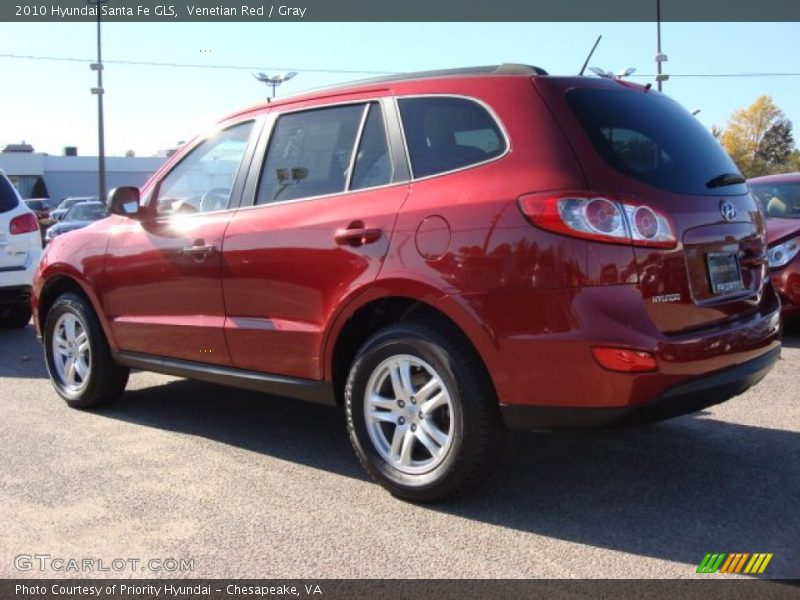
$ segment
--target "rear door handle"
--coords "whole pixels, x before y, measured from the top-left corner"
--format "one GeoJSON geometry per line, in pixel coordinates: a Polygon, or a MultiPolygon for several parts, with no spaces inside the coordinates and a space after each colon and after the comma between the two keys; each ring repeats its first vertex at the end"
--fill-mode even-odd
{"type": "Polygon", "coordinates": [[[334,237],[335,241],[339,244],[347,244],[357,246],[372,243],[380,239],[382,233],[382,229],[374,228],[355,227],[353,228],[343,228],[336,230],[334,237]]]}

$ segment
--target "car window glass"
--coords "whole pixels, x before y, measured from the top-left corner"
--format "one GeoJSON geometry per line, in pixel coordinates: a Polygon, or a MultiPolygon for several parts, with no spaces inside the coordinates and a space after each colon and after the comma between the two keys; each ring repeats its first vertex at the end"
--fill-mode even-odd
{"type": "Polygon", "coordinates": [[[177,214],[203,212],[226,209],[229,205],[233,184],[254,123],[250,121],[222,130],[201,143],[184,158],[159,184],[155,210],[160,214],[177,214]]]}
{"type": "Polygon", "coordinates": [[[15,189],[9,180],[4,176],[0,174],[0,213],[8,211],[17,207],[19,203],[19,200],[15,189]]]}
{"type": "Polygon", "coordinates": [[[762,203],[768,217],[791,218],[800,218],[800,183],[781,183],[779,184],[751,184],[751,188],[755,196],[762,203]]]}
{"type": "Polygon", "coordinates": [[[364,109],[364,104],[317,109],[280,116],[275,124],[262,170],[256,202],[260,204],[337,193],[344,191],[356,136],[364,109]]]}
{"type": "Polygon", "coordinates": [[[661,148],[657,142],[643,133],[624,128],[608,127],[601,129],[601,133],[617,158],[630,170],[640,172],[666,167],[671,159],[665,150],[661,148]]]}
{"type": "Polygon", "coordinates": [[[657,188],[683,194],[716,195],[732,195],[746,193],[747,187],[742,183],[716,187],[708,184],[721,175],[738,173],[737,167],[706,128],[677,102],[659,94],[634,91],[590,88],[578,88],[566,92],[566,100],[596,151],[605,163],[618,172],[657,188]]]}
{"type": "Polygon", "coordinates": [[[65,220],[70,221],[89,221],[101,219],[106,216],[107,212],[106,207],[100,204],[94,205],[82,205],[78,204],[69,209],[67,214],[65,220]]]}
{"type": "Polygon", "coordinates": [[[404,98],[398,101],[414,177],[418,178],[454,170],[489,160],[502,154],[506,148],[506,143],[498,124],[485,108],[476,102],[465,98],[437,97],[404,98]]]}
{"type": "Polygon", "coordinates": [[[351,190],[355,190],[384,185],[391,182],[393,174],[393,166],[387,140],[382,110],[378,103],[371,103],[357,151],[350,187],[351,190]]]}

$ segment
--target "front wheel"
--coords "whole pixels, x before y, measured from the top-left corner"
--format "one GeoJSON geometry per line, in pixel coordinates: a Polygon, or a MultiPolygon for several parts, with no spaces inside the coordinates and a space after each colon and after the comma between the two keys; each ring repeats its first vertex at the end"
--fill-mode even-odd
{"type": "Polygon", "coordinates": [[[45,359],[52,383],[59,394],[71,407],[88,408],[112,402],[124,391],[130,370],[116,364],[112,359],[111,352],[98,319],[89,303],[77,294],[67,293],[58,298],[47,313],[44,335],[45,359]]]}
{"type": "Polygon", "coordinates": [[[469,489],[487,476],[501,454],[504,432],[494,392],[484,368],[473,350],[456,335],[449,335],[434,325],[411,323],[391,326],[374,334],[360,350],[351,369],[345,392],[345,399],[350,437],[360,461],[371,476],[394,495],[407,500],[426,502],[439,501],[469,489]]]}

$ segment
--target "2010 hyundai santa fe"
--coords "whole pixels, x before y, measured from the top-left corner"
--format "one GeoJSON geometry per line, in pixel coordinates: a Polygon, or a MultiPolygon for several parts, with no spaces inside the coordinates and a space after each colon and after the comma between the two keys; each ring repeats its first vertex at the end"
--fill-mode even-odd
{"type": "Polygon", "coordinates": [[[130,368],[151,370],[346,407],[350,439],[365,469],[394,495],[418,501],[434,501],[462,491],[486,476],[500,453],[505,428],[549,429],[597,426],[664,418],[697,410],[739,394],[765,375],[780,353],[779,303],[767,276],[763,213],[733,163],[708,132],[677,103],[647,86],[600,78],[553,77],[534,67],[505,65],[372,80],[261,105],[229,116],[213,132],[188,144],[141,189],[119,188],[110,195],[110,217],[52,240],[41,262],[34,286],[34,312],[55,389],[71,406],[88,407],[116,399],[124,390],[130,368]]]}

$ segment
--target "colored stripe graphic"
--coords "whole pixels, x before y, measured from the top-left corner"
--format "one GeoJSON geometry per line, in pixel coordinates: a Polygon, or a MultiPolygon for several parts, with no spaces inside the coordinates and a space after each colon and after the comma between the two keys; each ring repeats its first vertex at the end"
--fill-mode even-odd
{"type": "Polygon", "coordinates": [[[697,570],[698,573],[716,573],[719,569],[727,555],[726,553],[716,553],[712,554],[708,553],[704,558],[697,570]]]}
{"type": "Polygon", "coordinates": [[[755,553],[743,572],[747,574],[762,574],[773,556],[773,553],[755,553]]]}
{"type": "Polygon", "coordinates": [[[762,574],[773,557],[773,553],[733,553],[729,554],[725,553],[707,553],[704,557],[697,569],[696,573],[715,573],[719,572],[728,574],[741,573],[744,568],[743,574],[762,574]]]}
{"type": "Polygon", "coordinates": [[[732,572],[738,573],[741,571],[747,560],[750,555],[749,553],[744,553],[738,563],[735,570],[735,571],[732,572]]]}

